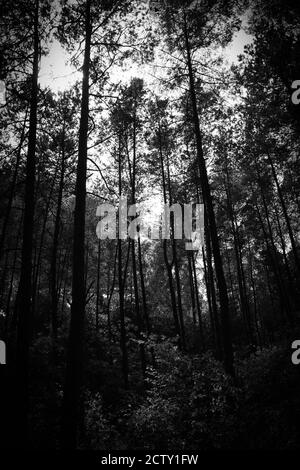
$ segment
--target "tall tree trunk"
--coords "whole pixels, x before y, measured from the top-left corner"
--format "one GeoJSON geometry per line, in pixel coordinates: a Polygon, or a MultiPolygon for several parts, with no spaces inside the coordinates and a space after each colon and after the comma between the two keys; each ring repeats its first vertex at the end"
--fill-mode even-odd
{"type": "Polygon", "coordinates": [[[98,241],[97,264],[97,270],[96,293],[96,331],[100,330],[99,329],[99,325],[100,305],[100,277],[101,257],[100,259],[101,251],[101,247],[100,238],[98,241]]]}
{"type": "Polygon", "coordinates": [[[138,239],[138,252],[139,270],[141,286],[142,299],[143,311],[143,320],[145,321],[147,333],[148,334],[150,333],[151,329],[147,304],[146,292],[145,285],[144,274],[143,265],[142,254],[140,236],[138,239]]]}
{"type": "MultiPolygon", "coordinates": [[[[181,292],[181,283],[180,279],[179,266],[177,254],[177,245],[176,240],[174,234],[174,220],[173,213],[171,213],[171,221],[170,225],[171,229],[172,251],[175,277],[176,290],[177,294],[177,308],[180,330],[181,342],[181,346],[184,351],[186,347],[185,340],[185,329],[184,324],[182,303],[181,292]]],[[[170,169],[168,154],[166,156],[167,184],[169,197],[169,205],[172,206],[173,202],[171,186],[170,169]]]]}
{"type": "Polygon", "coordinates": [[[205,241],[206,255],[203,247],[203,259],[207,261],[207,282],[208,288],[210,295],[211,300],[212,316],[213,323],[212,323],[216,349],[216,354],[219,359],[222,357],[222,343],[220,329],[218,311],[217,301],[216,296],[214,276],[212,260],[211,245],[209,234],[208,223],[205,208],[205,241]]]}
{"type": "MultiPolygon", "coordinates": [[[[127,339],[125,321],[124,294],[125,281],[125,277],[123,281],[122,264],[122,241],[119,233],[118,240],[118,273],[119,295],[120,326],[121,329],[120,334],[120,343],[122,355],[122,367],[124,383],[125,389],[127,389],[129,384],[128,381],[128,360],[127,343],[127,339]]],[[[122,176],[121,153],[121,136],[119,136],[119,150],[118,161],[119,171],[118,169],[119,177],[119,200],[121,200],[122,194],[122,176]]],[[[130,240],[129,239],[128,252],[129,257],[130,244],[130,240]]],[[[119,223],[120,226],[120,220],[119,223]]]]}
{"type": "Polygon", "coordinates": [[[175,277],[177,296],[177,300],[178,314],[180,327],[181,337],[181,345],[183,350],[185,350],[186,346],[185,337],[185,331],[183,315],[182,301],[181,294],[181,283],[179,269],[177,254],[177,250],[176,241],[174,237],[174,232],[172,235],[172,245],[173,257],[174,267],[175,277]]]}
{"type": "Polygon", "coordinates": [[[192,252],[192,268],[194,279],[194,285],[196,300],[197,312],[199,324],[200,339],[201,345],[201,350],[204,351],[205,349],[205,342],[204,335],[202,318],[201,313],[201,309],[199,295],[197,277],[195,261],[195,259],[192,252]]]}
{"type": "Polygon", "coordinates": [[[47,200],[45,210],[45,214],[42,226],[39,245],[35,253],[34,265],[33,276],[33,294],[32,301],[33,315],[34,315],[36,304],[36,298],[38,290],[38,281],[40,272],[42,256],[42,253],[44,245],[44,241],[49,213],[50,206],[55,185],[57,175],[58,171],[58,165],[56,165],[55,172],[53,176],[49,193],[47,196],[47,200]]]}
{"type": "Polygon", "coordinates": [[[189,280],[191,299],[192,311],[193,321],[195,325],[196,323],[196,312],[195,295],[194,288],[193,275],[191,261],[191,255],[189,251],[187,253],[188,266],[189,280]]]}
{"type": "Polygon", "coordinates": [[[53,238],[51,255],[50,276],[51,309],[52,331],[54,341],[56,341],[58,324],[58,297],[57,274],[57,258],[59,242],[59,238],[61,225],[61,214],[64,183],[66,163],[65,148],[65,118],[63,124],[61,142],[61,159],[60,178],[59,183],[57,205],[55,217],[53,238]]]}
{"type": "Polygon", "coordinates": [[[244,319],[245,327],[249,344],[252,344],[254,339],[252,331],[252,327],[251,322],[248,301],[243,280],[244,280],[244,276],[239,237],[238,229],[235,222],[235,217],[233,205],[231,195],[229,173],[227,163],[227,157],[225,157],[225,174],[226,172],[225,188],[227,199],[227,204],[230,222],[232,231],[233,239],[234,250],[236,261],[237,275],[239,292],[240,302],[242,317],[244,319]]]}
{"type": "Polygon", "coordinates": [[[253,271],[252,254],[251,252],[249,238],[248,241],[248,258],[249,262],[250,278],[252,290],[253,298],[254,319],[256,331],[258,342],[258,344],[260,348],[262,347],[262,343],[260,329],[258,321],[258,312],[256,296],[255,279],[254,281],[253,271]]]}
{"type": "MultiPolygon", "coordinates": [[[[163,252],[164,260],[166,267],[167,271],[170,294],[171,303],[171,307],[174,320],[175,331],[178,337],[181,338],[181,334],[177,310],[176,299],[174,287],[174,283],[172,271],[172,262],[169,261],[168,256],[167,240],[165,238],[163,241],[163,252]]],[[[167,204],[167,188],[165,175],[164,162],[164,158],[162,149],[162,145],[161,126],[159,121],[158,129],[159,147],[160,160],[162,179],[162,184],[164,204],[167,204]]]]}
{"type": "Polygon", "coordinates": [[[209,227],[216,272],[220,303],[221,330],[223,343],[224,359],[224,365],[227,373],[234,376],[234,364],[232,343],[231,336],[231,325],[229,313],[229,308],[227,288],[224,273],[218,237],[212,198],[210,188],[202,146],[202,139],[198,113],[193,71],[191,58],[190,47],[187,29],[186,18],[184,16],[184,31],[190,88],[190,93],[193,112],[194,128],[200,177],[201,184],[204,203],[207,209],[209,223],[209,227]]]}
{"type": "MultiPolygon", "coordinates": [[[[65,297],[65,295],[67,280],[69,267],[70,265],[70,247],[68,246],[65,250],[65,252],[62,261],[60,262],[58,280],[58,300],[60,297],[61,291],[65,297]]],[[[62,307],[64,307],[64,301],[62,297],[62,307]]],[[[64,308],[62,308],[60,313],[63,313],[64,308]]],[[[62,250],[61,250],[61,256],[62,254],[62,250]]]]}
{"type": "MultiPolygon", "coordinates": [[[[138,282],[136,260],[135,244],[135,240],[133,238],[131,241],[132,269],[134,288],[135,305],[135,309],[138,328],[138,336],[141,341],[142,323],[142,319],[140,310],[139,295],[138,282]]],[[[132,205],[136,205],[136,138],[137,134],[136,123],[136,102],[134,106],[133,135],[133,155],[131,179],[132,185],[131,189],[132,193],[132,205]]],[[[146,369],[146,360],[144,346],[144,342],[140,341],[139,345],[141,360],[141,364],[143,375],[145,377],[146,369]]]]}
{"type": "Polygon", "coordinates": [[[108,297],[107,304],[107,308],[106,306],[107,312],[107,320],[108,332],[109,342],[111,342],[112,338],[111,320],[110,311],[110,305],[113,293],[115,288],[116,274],[117,261],[118,251],[118,245],[117,243],[116,247],[114,259],[114,263],[113,278],[111,286],[109,284],[110,284],[109,279],[109,275],[108,275],[108,279],[109,285],[108,283],[107,294],[107,299],[108,297]]]}
{"type": "Polygon", "coordinates": [[[15,412],[15,426],[17,447],[26,448],[28,436],[28,409],[29,405],[28,388],[29,362],[29,351],[32,322],[32,263],[34,216],[35,194],[36,150],[37,115],[38,93],[38,74],[39,52],[39,0],[35,0],[33,42],[34,46],[33,57],[33,64],[31,88],[30,114],[29,123],[28,150],[26,164],[25,196],[23,230],[23,240],[21,258],[21,270],[19,286],[16,302],[17,318],[18,322],[17,329],[16,384],[16,399],[12,413],[15,412]]]}
{"type": "Polygon", "coordinates": [[[74,233],[72,265],[72,302],[67,363],[63,402],[62,431],[62,446],[66,449],[75,449],[77,445],[77,437],[80,414],[80,397],[83,366],[83,349],[85,306],[86,298],[84,272],[85,262],[84,250],[85,246],[85,220],[86,198],[87,154],[88,125],[89,121],[89,83],[90,61],[91,34],[92,30],[90,12],[91,0],[86,0],[85,23],[85,45],[83,71],[81,109],[79,136],[78,158],[75,193],[76,197],[74,216],[74,233]]]}
{"type": "Polygon", "coordinates": [[[202,252],[204,271],[204,277],[206,292],[208,304],[209,313],[211,328],[212,333],[214,341],[216,347],[215,328],[214,318],[213,314],[212,305],[211,293],[210,291],[208,279],[207,264],[204,247],[202,247],[202,252]]]}

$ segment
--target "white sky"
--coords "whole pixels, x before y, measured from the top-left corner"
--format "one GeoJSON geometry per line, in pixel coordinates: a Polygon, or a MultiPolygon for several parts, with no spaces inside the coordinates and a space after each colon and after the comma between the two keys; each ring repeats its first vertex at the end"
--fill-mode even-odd
{"type": "MultiPolygon", "coordinates": [[[[76,81],[81,79],[81,72],[76,70],[69,62],[70,56],[62,47],[58,41],[54,39],[49,48],[49,54],[42,57],[41,62],[39,81],[42,87],[50,87],[54,92],[63,91],[71,87],[76,81]]],[[[244,28],[247,24],[247,19],[244,15],[242,23],[242,29],[234,35],[232,42],[224,49],[224,56],[227,60],[229,64],[236,63],[238,59],[238,55],[243,53],[245,45],[251,43],[252,37],[245,32],[244,28]]],[[[133,63],[129,70],[123,71],[119,68],[113,72],[113,81],[118,81],[121,79],[126,83],[130,78],[138,76],[146,78],[147,75],[147,82],[151,77],[151,67],[147,66],[142,67],[133,63]]]]}
{"type": "Polygon", "coordinates": [[[41,62],[39,79],[41,87],[50,87],[54,92],[63,91],[66,89],[71,87],[75,82],[81,78],[81,72],[77,72],[75,68],[68,63],[69,59],[69,54],[65,51],[57,40],[53,40],[49,47],[49,54],[42,57],[41,62]]]}
{"type": "Polygon", "coordinates": [[[242,54],[244,51],[244,46],[251,43],[253,39],[252,35],[247,34],[244,29],[241,29],[240,31],[235,34],[233,40],[224,50],[224,54],[228,61],[232,63],[237,63],[238,59],[238,55],[242,54]]]}

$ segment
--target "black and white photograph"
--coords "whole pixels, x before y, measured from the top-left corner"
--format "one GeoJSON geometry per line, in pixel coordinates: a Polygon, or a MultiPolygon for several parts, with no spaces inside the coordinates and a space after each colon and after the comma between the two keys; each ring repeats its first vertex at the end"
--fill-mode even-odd
{"type": "Polygon", "coordinates": [[[285,0],[0,0],[0,449],[10,451],[46,451],[49,456],[59,452],[94,456],[98,468],[116,465],[129,469],[149,465],[201,466],[202,454],[226,451],[300,451],[300,2],[285,0]]]}

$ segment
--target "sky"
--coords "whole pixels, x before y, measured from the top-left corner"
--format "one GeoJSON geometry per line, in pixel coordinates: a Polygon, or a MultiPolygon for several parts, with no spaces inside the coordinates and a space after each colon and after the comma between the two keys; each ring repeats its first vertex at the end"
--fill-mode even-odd
{"type": "Polygon", "coordinates": [[[42,57],[41,62],[39,79],[41,87],[50,87],[54,92],[63,91],[71,87],[75,82],[81,78],[81,73],[77,71],[73,66],[68,63],[69,59],[69,55],[55,38],[49,48],[49,54],[42,57]]]}
{"type": "Polygon", "coordinates": [[[232,42],[225,48],[224,53],[225,56],[227,60],[231,63],[237,63],[238,59],[238,55],[242,54],[244,51],[244,46],[251,43],[253,39],[253,37],[245,32],[244,28],[243,27],[240,31],[235,34],[232,42]]]}
{"type": "MultiPolygon", "coordinates": [[[[50,87],[53,92],[63,91],[71,87],[76,81],[81,79],[81,72],[76,70],[69,62],[70,56],[62,47],[58,41],[54,39],[49,48],[49,54],[42,57],[39,78],[41,87],[50,87]]],[[[252,42],[252,36],[246,33],[244,28],[247,26],[247,16],[242,17],[242,26],[239,32],[235,33],[232,41],[224,50],[224,56],[227,60],[229,64],[236,63],[238,59],[238,55],[242,54],[244,50],[244,46],[252,42]]],[[[139,76],[145,78],[145,75],[148,75],[148,79],[152,76],[149,75],[150,69],[148,66],[142,67],[133,63],[129,70],[125,71],[119,70],[113,72],[116,76],[111,78],[115,81],[119,81],[121,78],[124,82],[128,82],[132,77],[139,76]]]]}

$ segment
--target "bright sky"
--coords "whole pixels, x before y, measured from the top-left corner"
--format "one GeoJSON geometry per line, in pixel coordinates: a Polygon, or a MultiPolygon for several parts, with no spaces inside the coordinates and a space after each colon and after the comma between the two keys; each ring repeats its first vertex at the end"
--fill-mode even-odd
{"type": "Polygon", "coordinates": [[[235,34],[232,42],[225,48],[224,53],[228,61],[232,63],[237,63],[238,59],[238,56],[244,52],[244,46],[251,43],[253,39],[252,35],[247,34],[244,29],[241,29],[240,31],[235,34]]]}
{"type": "Polygon", "coordinates": [[[69,58],[69,54],[65,51],[57,40],[53,40],[52,44],[49,47],[49,53],[47,56],[43,56],[41,60],[40,73],[39,79],[41,87],[50,87],[54,92],[63,91],[73,85],[75,81],[81,79],[81,73],[76,71],[76,69],[68,63],[69,58]]]}
{"type": "MultiPolygon", "coordinates": [[[[40,72],[40,83],[42,87],[49,86],[54,92],[63,91],[73,85],[75,81],[81,79],[81,72],[77,71],[73,66],[69,64],[69,54],[65,51],[57,40],[53,40],[53,41],[49,48],[50,52],[47,56],[42,57],[40,72]]],[[[245,32],[244,28],[247,24],[247,18],[245,15],[242,19],[242,29],[234,35],[233,41],[224,49],[224,55],[229,63],[237,63],[238,55],[243,53],[244,47],[247,44],[251,43],[252,37],[245,32]]],[[[133,63],[131,69],[124,72],[120,70],[113,72],[116,76],[112,78],[118,81],[121,79],[127,82],[133,77],[148,75],[148,80],[152,77],[148,74],[151,69],[146,66],[142,67],[133,63]]]]}

